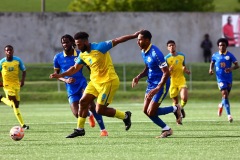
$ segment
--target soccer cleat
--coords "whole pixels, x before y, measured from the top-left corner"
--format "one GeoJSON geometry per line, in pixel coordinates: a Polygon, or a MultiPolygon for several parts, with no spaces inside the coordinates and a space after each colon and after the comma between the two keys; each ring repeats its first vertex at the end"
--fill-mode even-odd
{"type": "Polygon", "coordinates": [[[184,109],[182,108],[181,110],[182,118],[185,118],[186,115],[184,109]]]}
{"type": "Polygon", "coordinates": [[[228,115],[228,119],[229,123],[232,123],[233,121],[233,119],[231,115],[228,115]]]}
{"type": "Polygon", "coordinates": [[[100,136],[103,137],[109,136],[108,135],[108,133],[106,129],[102,130],[101,131],[100,136]]]}
{"type": "Polygon", "coordinates": [[[123,119],[123,121],[125,124],[125,129],[126,131],[129,130],[130,126],[131,128],[131,114],[133,114],[129,111],[128,111],[124,113],[128,116],[127,117],[126,119],[123,119]]]}
{"type": "Polygon", "coordinates": [[[89,124],[91,127],[95,127],[95,122],[93,114],[91,114],[88,119],[89,119],[89,124]]]}
{"type": "Polygon", "coordinates": [[[223,107],[221,102],[218,106],[218,116],[220,117],[222,114],[223,107]]]}
{"type": "Polygon", "coordinates": [[[175,113],[176,119],[176,121],[178,125],[182,125],[182,119],[181,106],[178,104],[176,105],[177,109],[175,113]]]}
{"type": "Polygon", "coordinates": [[[1,100],[3,96],[1,94],[0,96],[0,103],[1,101],[1,100]]]}
{"type": "Polygon", "coordinates": [[[24,124],[21,128],[25,129],[23,130],[28,130],[30,127],[24,124]]]}
{"type": "Polygon", "coordinates": [[[171,128],[168,130],[163,130],[160,136],[155,137],[157,138],[167,138],[167,137],[172,135],[173,133],[172,129],[171,128]]]}
{"type": "Polygon", "coordinates": [[[85,135],[85,131],[83,128],[82,130],[74,129],[74,132],[71,134],[65,137],[68,138],[74,138],[78,136],[84,136],[85,135]]]}

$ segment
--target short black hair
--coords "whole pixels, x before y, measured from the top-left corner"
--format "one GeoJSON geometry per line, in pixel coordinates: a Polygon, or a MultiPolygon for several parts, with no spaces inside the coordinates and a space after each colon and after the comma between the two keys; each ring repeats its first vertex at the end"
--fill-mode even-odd
{"type": "Polygon", "coordinates": [[[75,41],[76,40],[80,39],[84,40],[88,40],[89,36],[88,33],[84,32],[77,32],[74,36],[75,41]]]}
{"type": "Polygon", "coordinates": [[[76,46],[74,38],[70,35],[68,34],[66,34],[62,36],[61,39],[61,43],[64,38],[70,39],[68,40],[73,43],[73,47],[75,48],[76,46]]]}
{"type": "Polygon", "coordinates": [[[221,42],[225,43],[228,48],[228,46],[229,44],[227,39],[225,38],[220,38],[219,40],[218,38],[217,45],[218,47],[220,42],[221,42]]]}
{"type": "Polygon", "coordinates": [[[12,45],[7,45],[4,47],[4,51],[6,48],[11,48],[13,50],[14,49],[12,45]]]}
{"type": "Polygon", "coordinates": [[[145,30],[141,31],[139,34],[143,35],[143,38],[148,39],[151,41],[152,36],[150,32],[151,31],[145,30]]]}
{"type": "Polygon", "coordinates": [[[168,44],[172,43],[175,44],[175,41],[173,40],[168,40],[167,43],[167,47],[168,45],[168,44]]]}

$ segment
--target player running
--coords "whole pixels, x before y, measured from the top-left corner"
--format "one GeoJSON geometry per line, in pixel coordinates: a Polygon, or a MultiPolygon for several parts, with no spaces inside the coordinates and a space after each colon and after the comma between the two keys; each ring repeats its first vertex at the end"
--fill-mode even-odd
{"type": "MultiPolygon", "coordinates": [[[[68,100],[73,114],[78,119],[79,101],[83,94],[83,92],[87,85],[87,81],[85,77],[83,76],[82,69],[77,72],[71,76],[66,76],[58,79],[66,83],[65,84],[68,96],[68,100]]],[[[74,49],[76,45],[74,40],[72,36],[68,34],[61,37],[61,42],[63,49],[63,51],[55,55],[53,60],[54,68],[55,73],[61,73],[67,71],[70,67],[74,65],[81,51],[77,51],[74,49]]],[[[100,136],[108,136],[108,133],[103,122],[102,116],[96,113],[94,100],[92,101],[89,106],[91,113],[89,110],[88,115],[89,123],[91,127],[95,126],[94,116],[98,123],[101,131],[100,132],[100,136]]]]}
{"type": "Polygon", "coordinates": [[[224,38],[220,38],[217,42],[217,43],[219,50],[220,51],[216,52],[212,55],[212,59],[210,65],[209,74],[212,75],[214,74],[213,68],[215,69],[218,87],[221,92],[222,96],[222,100],[220,104],[219,105],[218,112],[218,116],[221,116],[222,114],[222,108],[224,107],[226,111],[228,118],[228,120],[231,124],[233,121],[233,119],[231,115],[230,109],[229,96],[232,86],[232,71],[238,69],[239,67],[238,62],[234,55],[231,52],[227,51],[228,44],[228,40],[224,38]],[[234,64],[234,66],[231,65],[234,64]]]}
{"type": "MultiPolygon", "coordinates": [[[[171,79],[171,83],[169,91],[170,93],[170,98],[172,99],[173,103],[173,105],[179,104],[179,102],[178,97],[180,93],[181,102],[180,102],[182,109],[181,108],[182,118],[185,118],[186,115],[184,110],[184,106],[186,105],[188,98],[188,91],[186,81],[184,74],[185,73],[189,75],[191,73],[190,72],[185,65],[185,56],[183,53],[179,52],[176,51],[176,46],[175,41],[171,40],[170,39],[167,43],[167,49],[168,49],[170,53],[164,57],[169,67],[170,75],[171,79]]],[[[175,115],[177,119],[177,115],[175,113],[175,115]]]]}
{"type": "Polygon", "coordinates": [[[141,53],[145,66],[144,70],[137,76],[132,80],[132,87],[135,87],[140,79],[147,76],[147,81],[148,85],[146,91],[144,101],[143,112],[157,125],[162,129],[161,135],[155,138],[165,138],[172,135],[173,133],[172,129],[162,121],[159,117],[161,115],[165,115],[173,112],[178,115],[177,123],[181,123],[182,120],[181,115],[181,109],[180,105],[171,106],[167,107],[159,107],[166,96],[168,92],[170,84],[170,76],[169,69],[165,61],[163,53],[159,49],[159,48],[151,43],[152,34],[148,30],[144,30],[139,33],[137,42],[142,52],[141,53]]]}
{"type": "Polygon", "coordinates": [[[111,103],[116,92],[119,87],[119,80],[118,76],[115,71],[110,55],[109,50],[117,45],[117,44],[122,43],[131,39],[137,38],[139,32],[130,35],[126,35],[121,37],[116,38],[112,40],[96,43],[91,43],[88,41],[89,35],[85,32],[79,32],[74,35],[75,43],[81,52],[79,57],[74,66],[73,66],[65,72],[58,74],[51,74],[50,77],[53,78],[58,78],[71,75],[75,73],[81,69],[85,64],[89,67],[91,71],[90,76],[90,80],[91,80],[88,84],[80,101],[80,107],[78,120],[77,127],[72,134],[69,135],[65,138],[72,138],[85,135],[85,131],[84,127],[88,111],[88,105],[97,97],[96,109],[97,113],[109,117],[115,117],[119,119],[122,119],[125,124],[125,130],[129,130],[131,126],[131,112],[129,111],[124,112],[107,106],[111,103]]]}
{"type": "Polygon", "coordinates": [[[6,96],[6,98],[1,95],[0,96],[0,101],[13,108],[14,113],[16,117],[22,128],[27,129],[29,129],[29,126],[25,125],[19,108],[20,100],[20,88],[24,86],[25,79],[26,75],[26,68],[24,64],[20,58],[15,56],[13,56],[14,50],[13,46],[9,45],[6,45],[4,49],[6,57],[0,60],[0,69],[3,82],[1,85],[2,86],[6,96]],[[19,75],[20,71],[22,72],[21,78],[21,82],[19,79],[19,75]]]}

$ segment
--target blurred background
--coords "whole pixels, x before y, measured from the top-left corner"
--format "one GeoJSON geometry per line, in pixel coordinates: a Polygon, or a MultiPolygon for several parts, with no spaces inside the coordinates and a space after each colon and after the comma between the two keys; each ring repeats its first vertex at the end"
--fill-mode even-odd
{"type": "MultiPolygon", "coordinates": [[[[218,50],[216,43],[219,38],[224,37],[223,28],[226,23],[229,16],[232,17],[232,23],[234,30],[235,45],[227,48],[240,60],[239,38],[240,28],[240,0],[20,0],[1,0],[0,7],[0,54],[3,59],[4,55],[4,46],[11,44],[15,50],[15,55],[20,57],[26,63],[27,69],[27,85],[22,88],[22,94],[25,100],[33,101],[33,95],[37,99],[42,100],[53,99],[53,92],[63,93],[55,95],[55,101],[64,100],[61,96],[66,96],[64,84],[60,82],[51,80],[48,77],[53,70],[52,62],[54,55],[62,50],[60,39],[63,35],[68,34],[74,35],[77,32],[84,31],[89,33],[91,42],[95,42],[109,40],[127,34],[131,34],[141,29],[147,29],[153,34],[152,43],[158,46],[163,51],[164,55],[168,54],[166,43],[170,39],[175,40],[177,46],[177,50],[186,54],[186,64],[192,72],[191,76],[187,76],[188,84],[190,90],[191,98],[205,96],[204,98],[215,99],[211,97],[216,90],[216,99],[221,98],[215,81],[215,76],[208,76],[209,61],[205,61],[201,44],[207,33],[213,45],[211,49],[212,53],[218,50]],[[210,93],[208,89],[214,89],[210,93]]],[[[134,100],[139,97],[141,102],[146,83],[145,82],[137,88],[131,90],[131,80],[135,76],[143,69],[143,64],[139,49],[135,39],[112,48],[111,55],[117,72],[121,81],[121,91],[118,95],[123,98],[132,96],[134,100]],[[127,95],[124,91],[128,91],[127,95]]],[[[239,70],[234,78],[235,82],[240,81],[239,70]]],[[[239,95],[238,89],[232,91],[233,97],[239,95]]],[[[87,79],[89,73],[85,71],[87,79]]]]}

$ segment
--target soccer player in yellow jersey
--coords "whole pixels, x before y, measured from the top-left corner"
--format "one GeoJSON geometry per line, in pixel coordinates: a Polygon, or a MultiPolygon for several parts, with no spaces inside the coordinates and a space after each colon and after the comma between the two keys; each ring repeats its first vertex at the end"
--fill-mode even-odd
{"type": "Polygon", "coordinates": [[[9,106],[13,108],[14,112],[14,113],[22,128],[27,129],[29,129],[29,126],[25,125],[21,114],[19,109],[20,97],[19,93],[20,91],[20,87],[24,86],[24,83],[26,75],[26,68],[24,64],[20,58],[15,56],[13,56],[14,50],[14,49],[11,45],[7,45],[4,49],[6,57],[0,60],[0,69],[3,82],[2,85],[4,91],[6,96],[6,98],[1,95],[0,98],[1,102],[2,102],[9,106]],[[22,72],[22,77],[20,82],[19,80],[19,75],[20,69],[22,72]]]}
{"type": "Polygon", "coordinates": [[[116,91],[119,87],[119,80],[118,76],[115,71],[110,55],[109,50],[118,44],[127,41],[131,39],[137,38],[140,31],[133,34],[127,35],[107,41],[96,43],[91,43],[88,41],[89,35],[85,32],[79,32],[74,35],[76,45],[81,52],[74,66],[71,67],[66,71],[60,74],[55,73],[50,75],[50,78],[58,78],[71,75],[75,73],[81,69],[85,65],[89,67],[91,71],[90,76],[90,81],[87,86],[81,99],[80,100],[80,109],[78,113],[78,118],[77,129],[74,129],[74,132],[65,138],[73,138],[79,136],[84,136],[85,134],[84,126],[88,112],[88,105],[97,97],[96,108],[97,113],[109,117],[115,117],[119,119],[122,119],[125,124],[125,130],[129,130],[131,126],[131,112],[129,111],[124,112],[113,108],[107,107],[112,101],[116,91]]]}
{"type": "Polygon", "coordinates": [[[190,73],[190,71],[186,68],[185,63],[185,56],[183,53],[179,52],[176,51],[176,45],[174,41],[173,40],[169,40],[167,43],[167,49],[168,49],[170,53],[164,57],[169,67],[170,75],[171,79],[171,83],[169,91],[170,95],[170,98],[172,98],[174,105],[179,104],[178,96],[180,95],[181,100],[180,104],[182,108],[181,113],[182,111],[182,117],[185,118],[185,114],[184,107],[186,105],[188,98],[188,91],[186,81],[184,74],[185,73],[189,75],[190,73]]]}

